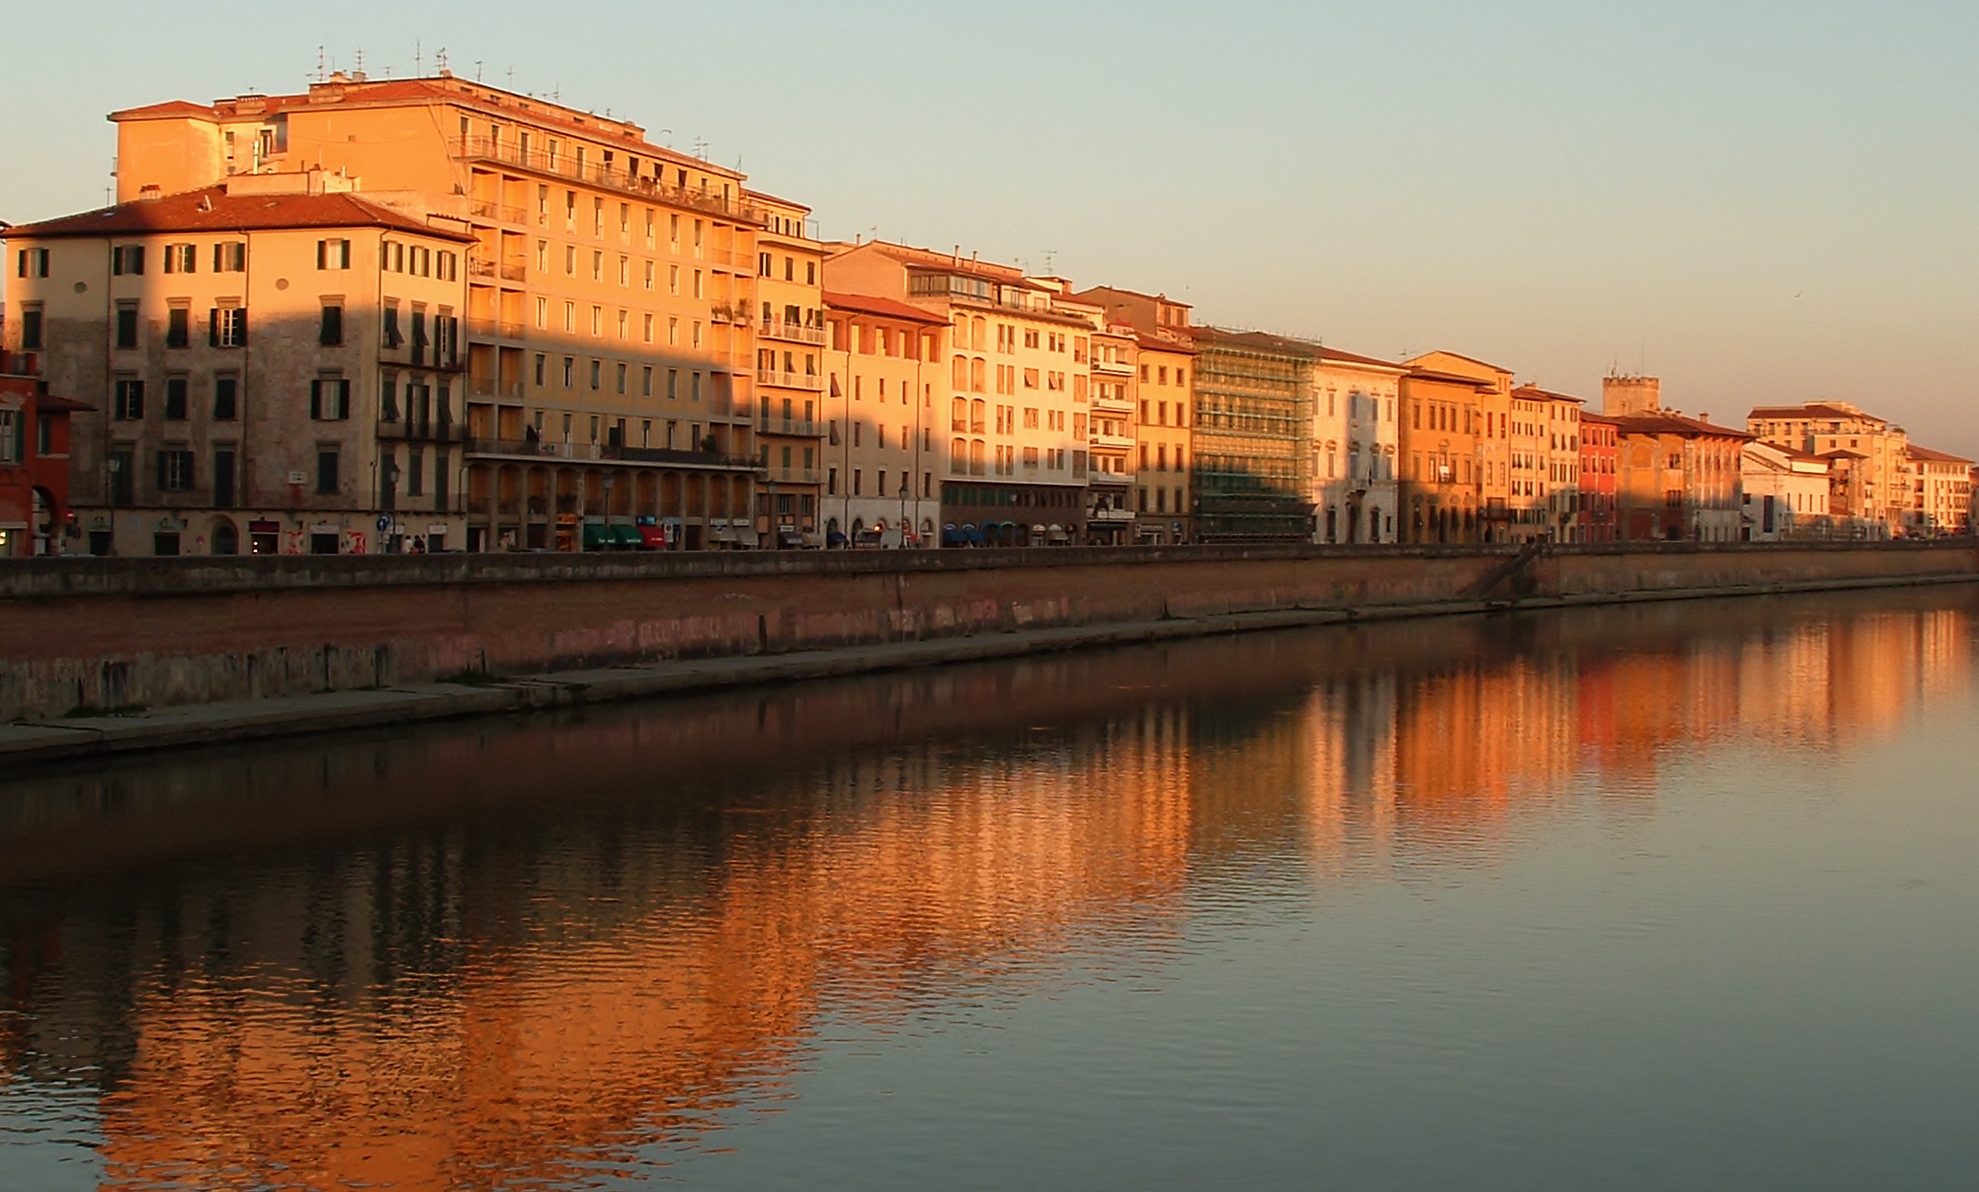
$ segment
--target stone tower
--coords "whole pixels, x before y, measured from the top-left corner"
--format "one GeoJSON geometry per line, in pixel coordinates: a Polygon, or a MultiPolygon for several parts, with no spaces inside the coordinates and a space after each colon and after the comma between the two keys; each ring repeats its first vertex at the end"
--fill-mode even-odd
{"type": "Polygon", "coordinates": [[[1603,413],[1608,416],[1627,416],[1659,412],[1662,408],[1660,402],[1660,382],[1657,377],[1611,374],[1603,378],[1603,413]]]}

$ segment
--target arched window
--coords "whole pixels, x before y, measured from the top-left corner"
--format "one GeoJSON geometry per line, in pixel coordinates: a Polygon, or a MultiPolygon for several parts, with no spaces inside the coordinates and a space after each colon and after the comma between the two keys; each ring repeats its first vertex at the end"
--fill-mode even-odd
{"type": "Polygon", "coordinates": [[[962,390],[967,389],[967,357],[958,355],[952,358],[952,371],[951,380],[953,389],[962,390]]]}
{"type": "Polygon", "coordinates": [[[986,391],[986,361],[981,358],[972,358],[970,362],[970,391],[980,393],[986,391]]]}
{"type": "Polygon", "coordinates": [[[968,407],[966,399],[958,396],[952,399],[951,412],[951,430],[957,432],[963,432],[967,430],[967,421],[968,407]]]}

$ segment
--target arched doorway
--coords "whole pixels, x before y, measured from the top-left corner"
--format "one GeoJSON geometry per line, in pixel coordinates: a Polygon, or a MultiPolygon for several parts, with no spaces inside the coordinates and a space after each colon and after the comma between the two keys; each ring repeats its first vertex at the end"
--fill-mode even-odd
{"type": "Polygon", "coordinates": [[[212,526],[208,536],[210,553],[217,556],[230,556],[239,554],[239,540],[238,529],[229,518],[217,518],[212,526]]]}

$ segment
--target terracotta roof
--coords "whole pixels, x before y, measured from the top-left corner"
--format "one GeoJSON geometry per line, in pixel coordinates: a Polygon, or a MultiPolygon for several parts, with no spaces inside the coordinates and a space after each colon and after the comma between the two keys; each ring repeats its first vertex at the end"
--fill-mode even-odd
{"type": "Polygon", "coordinates": [[[850,246],[849,250],[870,249],[912,266],[980,276],[1005,283],[1023,282],[1025,274],[1018,268],[970,258],[961,258],[955,253],[945,253],[877,240],[870,240],[863,243],[850,246]]]}
{"type": "Polygon", "coordinates": [[[102,209],[6,229],[8,238],[43,239],[124,236],[174,232],[188,233],[313,228],[381,227],[463,243],[473,243],[472,235],[433,227],[349,193],[228,195],[224,185],[152,199],[141,199],[102,209]]]}
{"type": "Polygon", "coordinates": [[[1316,341],[1254,331],[1236,331],[1206,326],[1198,326],[1190,329],[1199,345],[1240,347],[1267,352],[1274,352],[1309,360],[1321,357],[1321,345],[1316,341]]]}
{"type": "Polygon", "coordinates": [[[1579,418],[1583,424],[1591,423],[1614,426],[1619,425],[1620,419],[1617,417],[1584,410],[1579,418]]]}
{"type": "Polygon", "coordinates": [[[1511,396],[1532,400],[1539,399],[1574,403],[1585,405],[1585,399],[1542,389],[1535,385],[1526,385],[1513,389],[1511,396]]]}
{"type": "Polygon", "coordinates": [[[827,308],[852,311],[935,326],[945,326],[948,320],[924,310],[896,300],[873,296],[824,291],[823,298],[827,308]]]}
{"type": "Polygon", "coordinates": [[[1749,439],[1755,437],[1744,431],[1720,426],[1668,412],[1651,414],[1631,415],[1615,419],[1621,433],[1652,434],[1667,434],[1726,437],[1749,439]]]}
{"type": "Polygon", "coordinates": [[[37,393],[34,398],[35,405],[38,412],[67,412],[93,410],[97,407],[87,403],[47,393],[37,393]]]}
{"type": "Polygon", "coordinates": [[[1331,347],[1321,346],[1321,364],[1331,361],[1337,361],[1353,364],[1363,364],[1382,367],[1404,372],[1408,371],[1407,366],[1391,361],[1341,350],[1331,347]]]}
{"type": "Polygon", "coordinates": [[[1817,458],[1832,460],[1838,458],[1861,459],[1869,459],[1868,454],[1849,449],[1838,448],[1828,452],[1820,453],[1817,458]]]}
{"type": "Polygon", "coordinates": [[[114,121],[183,117],[199,117],[212,118],[217,114],[212,106],[181,100],[172,100],[114,112],[108,116],[108,120],[114,121]]]}
{"type": "Polygon", "coordinates": [[[743,196],[766,200],[770,202],[801,210],[808,213],[813,210],[810,206],[765,192],[752,187],[746,187],[742,189],[743,196]]]}
{"type": "Polygon", "coordinates": [[[1820,402],[1815,402],[1796,406],[1758,407],[1748,412],[1748,419],[1779,419],[1812,418],[1856,419],[1887,426],[1887,421],[1861,411],[1820,402]]]}
{"type": "Polygon", "coordinates": [[[1971,465],[1973,461],[1962,457],[1910,444],[1907,449],[1909,455],[1914,459],[1930,462],[1971,465]]]}
{"type": "Polygon", "coordinates": [[[1193,356],[1199,355],[1201,350],[1186,333],[1186,329],[1174,328],[1159,328],[1152,331],[1137,329],[1131,334],[1142,350],[1164,351],[1193,356]]]}
{"type": "Polygon", "coordinates": [[[1415,359],[1421,359],[1427,356],[1438,355],[1446,355],[1501,372],[1508,373],[1512,371],[1501,366],[1456,352],[1444,350],[1438,350],[1423,354],[1415,359]]]}
{"type": "Polygon", "coordinates": [[[1475,377],[1441,372],[1419,367],[1411,367],[1407,374],[1407,378],[1462,385],[1483,391],[1489,391],[1492,387],[1491,383],[1475,377]]]}

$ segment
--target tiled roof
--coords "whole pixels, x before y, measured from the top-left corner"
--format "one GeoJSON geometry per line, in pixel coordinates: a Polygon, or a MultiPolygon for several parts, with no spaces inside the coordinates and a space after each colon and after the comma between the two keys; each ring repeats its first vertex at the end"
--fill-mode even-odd
{"type": "Polygon", "coordinates": [[[1205,326],[1191,328],[1199,347],[1207,348],[1223,346],[1275,353],[1311,360],[1321,357],[1321,345],[1316,341],[1253,331],[1235,331],[1205,326]]]}
{"type": "Polygon", "coordinates": [[[1748,419],[1803,419],[1808,418],[1857,419],[1881,425],[1888,425],[1885,420],[1859,410],[1818,402],[1794,406],[1758,407],[1749,412],[1748,419]]]}
{"type": "Polygon", "coordinates": [[[8,238],[45,239],[185,233],[314,228],[381,227],[468,244],[474,237],[426,224],[347,192],[320,194],[228,194],[224,185],[157,198],[136,200],[102,209],[6,229],[8,238]]]}
{"type": "Polygon", "coordinates": [[[1720,426],[1669,412],[1651,414],[1629,415],[1615,419],[1621,433],[1731,437],[1741,439],[1754,438],[1748,432],[1720,426]]]}
{"type": "Polygon", "coordinates": [[[1974,461],[1961,457],[1911,444],[1907,448],[1909,456],[1915,459],[1927,462],[1970,465],[1974,461]]]}
{"type": "Polygon", "coordinates": [[[1411,367],[1407,375],[1409,379],[1413,379],[1463,385],[1482,390],[1492,389],[1491,383],[1472,376],[1448,373],[1420,367],[1411,367]]]}
{"type": "Polygon", "coordinates": [[[1585,399],[1542,389],[1535,385],[1526,385],[1513,389],[1511,396],[1523,398],[1525,400],[1547,400],[1568,402],[1585,405],[1585,399]]]}
{"type": "Polygon", "coordinates": [[[828,308],[875,315],[930,325],[946,325],[947,320],[924,310],[899,301],[883,297],[824,291],[823,298],[828,308]]]}
{"type": "Polygon", "coordinates": [[[1438,355],[1444,355],[1467,361],[1474,364],[1500,372],[1508,373],[1512,371],[1501,366],[1459,353],[1445,350],[1437,350],[1416,358],[1421,359],[1427,356],[1438,355]]]}
{"type": "Polygon", "coordinates": [[[1323,345],[1320,352],[1322,364],[1335,361],[1351,364],[1362,364],[1382,367],[1402,371],[1408,371],[1407,366],[1391,361],[1341,350],[1323,345]]]}

